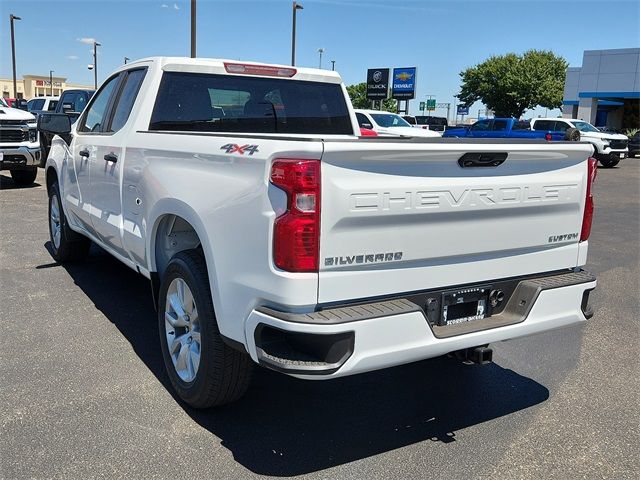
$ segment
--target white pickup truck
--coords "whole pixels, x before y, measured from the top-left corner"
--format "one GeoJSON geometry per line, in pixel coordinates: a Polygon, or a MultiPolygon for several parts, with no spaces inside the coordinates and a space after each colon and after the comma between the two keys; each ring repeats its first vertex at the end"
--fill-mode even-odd
{"type": "Polygon", "coordinates": [[[32,184],[36,180],[38,166],[40,162],[41,152],[38,133],[36,127],[36,119],[32,114],[20,109],[8,107],[6,102],[0,98],[0,171],[9,170],[15,184],[23,186],[32,184]]]}
{"type": "Polygon", "coordinates": [[[163,57],[140,60],[123,66],[106,80],[74,125],[64,114],[40,114],[38,127],[56,135],[46,165],[51,245],[54,259],[63,262],[84,258],[92,241],[150,280],[158,311],[160,345],[171,382],[179,396],[194,407],[209,407],[238,399],[247,388],[254,363],[304,379],[327,379],[380,369],[453,352],[478,364],[490,360],[490,343],[584,322],[592,314],[587,299],[597,280],[581,268],[586,262],[593,206],[590,188],[596,172],[590,144],[567,142],[357,137],[358,123],[341,79],[336,72],[231,61],[163,57]]]}
{"type": "Polygon", "coordinates": [[[579,140],[591,143],[594,148],[593,157],[600,161],[602,166],[608,168],[616,166],[621,160],[628,157],[628,136],[621,134],[603,132],[589,123],[578,119],[556,118],[535,118],[531,120],[530,125],[532,130],[551,131],[565,133],[574,130],[579,140]]]}

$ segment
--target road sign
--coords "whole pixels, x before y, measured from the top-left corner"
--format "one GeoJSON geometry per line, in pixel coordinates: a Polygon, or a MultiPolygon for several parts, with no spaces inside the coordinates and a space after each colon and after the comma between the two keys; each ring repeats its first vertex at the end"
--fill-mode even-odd
{"type": "Polygon", "coordinates": [[[367,99],[372,100],[383,100],[388,98],[389,80],[389,69],[381,68],[379,69],[368,69],[367,74],[367,99]]]}
{"type": "Polygon", "coordinates": [[[420,102],[419,105],[419,109],[420,111],[424,111],[425,109],[425,102],[420,102]]]}
{"type": "Polygon", "coordinates": [[[402,100],[409,100],[415,98],[416,71],[416,67],[405,67],[401,68],[394,68],[393,72],[392,93],[392,98],[402,100]]]}
{"type": "Polygon", "coordinates": [[[426,102],[426,109],[429,111],[435,110],[436,108],[436,99],[428,99],[426,102]]]}
{"type": "Polygon", "coordinates": [[[469,107],[461,105],[458,105],[457,108],[457,115],[468,115],[469,113],[469,107]]]}

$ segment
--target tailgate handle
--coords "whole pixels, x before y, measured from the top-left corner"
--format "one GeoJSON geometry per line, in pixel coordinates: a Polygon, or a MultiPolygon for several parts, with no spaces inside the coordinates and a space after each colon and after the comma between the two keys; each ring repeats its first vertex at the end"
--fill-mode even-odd
{"type": "Polygon", "coordinates": [[[496,167],[502,164],[506,159],[509,153],[505,152],[467,152],[458,160],[458,164],[462,167],[496,167]]]}

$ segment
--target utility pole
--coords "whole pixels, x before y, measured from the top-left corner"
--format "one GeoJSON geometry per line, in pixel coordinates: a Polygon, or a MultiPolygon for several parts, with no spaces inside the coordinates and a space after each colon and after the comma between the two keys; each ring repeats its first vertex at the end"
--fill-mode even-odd
{"type": "Polygon", "coordinates": [[[17,90],[16,69],[15,50],[14,27],[14,20],[21,20],[21,17],[16,16],[10,13],[10,26],[11,40],[12,56],[13,78],[13,82],[14,98],[18,99],[17,90]]]}
{"type": "Polygon", "coordinates": [[[294,0],[292,6],[293,7],[292,12],[292,35],[291,58],[291,65],[295,67],[295,60],[296,38],[296,26],[297,10],[302,10],[303,6],[294,0]]]}
{"type": "Polygon", "coordinates": [[[125,56],[124,59],[124,64],[128,64],[127,63],[130,59],[130,58],[125,56]]]}
{"type": "Polygon", "coordinates": [[[323,68],[322,67],[322,56],[324,52],[324,48],[320,48],[318,49],[319,57],[319,69],[323,68]]]}
{"type": "Polygon", "coordinates": [[[93,51],[94,63],[93,67],[94,71],[94,87],[97,91],[98,82],[97,77],[98,79],[98,74],[97,53],[97,47],[102,45],[94,40],[93,45],[93,51]]]}
{"type": "Polygon", "coordinates": [[[53,88],[52,73],[55,71],[51,70],[50,71],[50,96],[53,96],[53,88]]]}
{"type": "Polygon", "coordinates": [[[191,39],[191,58],[196,58],[196,0],[191,0],[191,39]]]}
{"type": "Polygon", "coordinates": [[[335,60],[331,60],[332,67],[332,71],[335,71],[335,62],[336,62],[335,60]]]}

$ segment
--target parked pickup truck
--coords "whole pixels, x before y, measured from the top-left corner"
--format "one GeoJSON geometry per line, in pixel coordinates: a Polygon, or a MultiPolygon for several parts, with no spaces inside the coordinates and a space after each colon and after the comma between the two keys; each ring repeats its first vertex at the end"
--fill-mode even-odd
{"type": "Polygon", "coordinates": [[[35,116],[23,110],[9,107],[4,99],[0,99],[0,170],[9,170],[14,183],[19,186],[30,185],[35,181],[41,153],[39,143],[35,116]]]}
{"type": "MultiPolygon", "coordinates": [[[[69,116],[73,122],[79,117],[93,95],[94,91],[81,89],[72,89],[70,90],[65,90],[55,105],[55,113],[63,113],[69,116]]],[[[44,161],[48,155],[51,142],[53,135],[46,131],[40,132],[41,146],[44,161]]]]}
{"type": "Polygon", "coordinates": [[[91,240],[150,281],[158,312],[160,346],[171,383],[178,395],[193,407],[209,407],[238,399],[247,388],[254,363],[304,379],[329,379],[393,366],[454,352],[477,363],[491,360],[488,344],[582,322],[591,316],[588,298],[597,280],[581,268],[586,262],[593,207],[591,186],[596,172],[591,146],[575,142],[360,137],[356,116],[338,72],[233,61],[161,57],[130,62],[108,77],[74,125],[66,115],[42,113],[39,126],[55,135],[46,165],[51,253],[57,261],[66,262],[86,257],[91,240]]]}
{"type": "Polygon", "coordinates": [[[536,118],[531,120],[531,129],[538,131],[550,131],[555,134],[565,134],[565,132],[574,132],[580,140],[591,143],[594,148],[594,152],[593,156],[600,161],[601,165],[608,168],[616,166],[620,160],[628,157],[628,144],[629,138],[625,135],[601,131],[589,123],[578,119],[554,118],[536,118]]]}
{"type": "Polygon", "coordinates": [[[462,138],[466,137],[479,138],[510,138],[530,139],[562,140],[571,140],[573,139],[564,132],[538,131],[532,131],[529,121],[519,121],[513,118],[496,118],[479,120],[467,128],[449,128],[443,133],[443,137],[455,137],[462,138]]]}

